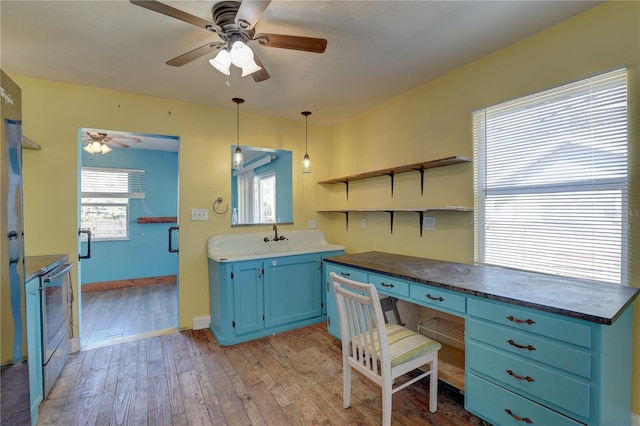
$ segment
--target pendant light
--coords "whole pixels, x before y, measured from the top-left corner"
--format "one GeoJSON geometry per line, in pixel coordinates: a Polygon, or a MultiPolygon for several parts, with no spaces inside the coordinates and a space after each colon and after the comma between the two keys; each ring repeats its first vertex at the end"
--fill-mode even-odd
{"type": "Polygon", "coordinates": [[[240,104],[245,102],[244,99],[238,98],[233,98],[232,100],[237,106],[237,145],[234,153],[232,159],[232,168],[235,170],[241,170],[243,167],[243,155],[242,151],[239,146],[239,110],[240,104]]]}
{"type": "Polygon", "coordinates": [[[304,111],[300,113],[305,116],[305,154],[303,160],[303,170],[302,168],[303,173],[311,173],[311,163],[310,158],[308,154],[308,116],[312,114],[310,111],[304,111]]]}

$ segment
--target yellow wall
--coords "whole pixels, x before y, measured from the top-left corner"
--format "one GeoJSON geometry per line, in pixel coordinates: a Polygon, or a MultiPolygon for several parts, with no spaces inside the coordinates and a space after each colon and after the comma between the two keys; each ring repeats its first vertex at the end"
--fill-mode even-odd
{"type": "MultiPolygon", "coordinates": [[[[409,173],[396,177],[394,198],[390,198],[389,178],[379,178],[351,183],[348,202],[342,185],[316,185],[318,180],[453,155],[472,156],[470,111],[554,86],[625,64],[629,68],[631,194],[640,192],[638,117],[640,48],[640,2],[612,2],[601,6],[380,105],[331,129],[310,124],[310,155],[313,161],[313,174],[302,175],[299,161],[304,153],[304,127],[301,121],[296,122],[242,113],[242,144],[291,149],[294,153],[294,228],[305,228],[307,219],[315,216],[331,243],[344,244],[350,252],[379,250],[465,262],[473,262],[473,229],[471,213],[435,213],[437,230],[419,237],[417,213],[398,214],[390,235],[388,213],[353,214],[347,233],[343,214],[315,213],[315,209],[431,206],[438,205],[472,205],[472,167],[469,163],[425,172],[425,196],[419,196],[419,173],[409,173]],[[367,218],[367,230],[360,229],[360,218],[367,218]]],[[[205,243],[208,236],[218,233],[263,231],[267,228],[230,229],[230,218],[211,215],[208,222],[189,222],[190,208],[210,208],[217,195],[229,200],[230,176],[229,146],[235,142],[235,109],[233,103],[225,110],[155,98],[14,76],[23,91],[25,133],[44,147],[42,151],[25,153],[26,246],[28,254],[69,253],[72,259],[77,257],[76,227],[78,155],[77,131],[80,126],[180,136],[180,256],[179,327],[189,329],[193,317],[209,314],[205,243]]],[[[631,285],[640,286],[640,244],[639,217],[631,216],[631,285]]],[[[633,411],[640,414],[640,326],[634,326],[633,411]]],[[[634,325],[640,322],[640,302],[635,303],[634,325]]],[[[637,197],[630,209],[640,209],[637,197]]]]}
{"type": "MultiPolygon", "coordinates": [[[[592,75],[622,65],[627,65],[629,81],[629,138],[631,184],[630,229],[630,284],[640,288],[640,217],[632,213],[640,210],[640,166],[639,108],[640,96],[640,1],[607,3],[561,24],[459,69],[372,109],[335,127],[333,133],[333,166],[322,171],[321,180],[452,155],[472,156],[471,111],[592,75]]],[[[473,236],[472,213],[436,213],[436,232],[426,232],[420,239],[416,213],[403,213],[400,222],[395,224],[393,235],[389,232],[388,214],[384,213],[352,215],[349,231],[345,232],[343,215],[327,213],[322,215],[327,222],[327,236],[333,243],[346,245],[350,251],[380,250],[473,263],[473,236]],[[360,229],[360,220],[367,217],[367,230],[360,229]]],[[[343,185],[334,185],[324,190],[331,195],[331,202],[321,208],[426,207],[440,204],[473,206],[473,169],[469,164],[425,172],[425,196],[419,197],[419,173],[410,173],[397,180],[394,198],[390,198],[388,177],[351,183],[347,203],[343,185]]],[[[640,414],[640,301],[635,302],[634,320],[633,411],[640,414]]]]}
{"type": "MultiPolygon", "coordinates": [[[[227,204],[230,199],[230,148],[236,141],[236,109],[230,98],[228,110],[112,91],[15,76],[23,92],[24,133],[42,146],[42,151],[25,151],[24,163],[25,211],[25,242],[27,255],[67,253],[73,261],[78,255],[76,231],[79,226],[77,218],[79,144],[77,137],[79,127],[89,127],[147,133],[175,135],[180,137],[179,176],[179,327],[191,329],[193,317],[209,315],[207,261],[205,246],[208,236],[219,233],[271,231],[268,227],[254,227],[231,230],[229,213],[221,217],[211,213],[207,222],[193,222],[189,221],[191,208],[211,208],[213,201],[221,195],[227,204]]],[[[282,226],[283,230],[306,227],[307,219],[315,217],[314,201],[323,197],[313,175],[302,175],[301,162],[304,153],[305,131],[304,120],[292,121],[244,113],[241,108],[241,144],[293,150],[294,226],[282,226]]],[[[309,152],[314,165],[329,163],[328,151],[320,147],[330,144],[330,129],[309,123],[309,152]]],[[[74,323],[77,324],[77,306],[74,313],[74,323]]]]}

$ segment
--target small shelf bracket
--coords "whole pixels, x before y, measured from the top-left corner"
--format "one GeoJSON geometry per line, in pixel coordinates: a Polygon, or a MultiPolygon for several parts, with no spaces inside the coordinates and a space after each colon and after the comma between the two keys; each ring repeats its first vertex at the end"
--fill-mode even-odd
{"type": "Polygon", "coordinates": [[[390,217],[390,233],[393,234],[394,216],[394,211],[388,210],[385,212],[389,213],[390,217]]]}
{"type": "Polygon", "coordinates": [[[349,212],[347,211],[341,211],[341,213],[345,214],[345,217],[346,231],[348,231],[349,223],[349,212]]]}
{"type": "Polygon", "coordinates": [[[420,211],[418,211],[419,215],[419,229],[420,237],[424,236],[423,235],[423,226],[424,216],[424,212],[420,211]]]}
{"type": "Polygon", "coordinates": [[[394,178],[395,174],[392,170],[390,173],[383,173],[386,175],[390,177],[391,191],[391,197],[393,197],[394,189],[394,178]]]}
{"type": "Polygon", "coordinates": [[[418,171],[420,174],[421,178],[420,188],[421,192],[421,196],[425,195],[424,194],[424,174],[425,170],[424,167],[420,167],[422,168],[414,168],[414,170],[418,171]]]}

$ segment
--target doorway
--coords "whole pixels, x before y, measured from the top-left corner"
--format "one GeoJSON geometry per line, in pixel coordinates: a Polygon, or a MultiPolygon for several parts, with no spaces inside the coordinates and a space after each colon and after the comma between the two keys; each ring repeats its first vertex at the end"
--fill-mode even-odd
{"type": "Polygon", "coordinates": [[[80,345],[82,349],[104,346],[156,335],[176,332],[178,328],[178,253],[169,253],[168,229],[177,226],[178,214],[178,171],[179,137],[145,134],[87,128],[80,128],[79,132],[80,166],[80,187],[78,203],[79,221],[81,229],[79,273],[79,290],[80,345]]]}

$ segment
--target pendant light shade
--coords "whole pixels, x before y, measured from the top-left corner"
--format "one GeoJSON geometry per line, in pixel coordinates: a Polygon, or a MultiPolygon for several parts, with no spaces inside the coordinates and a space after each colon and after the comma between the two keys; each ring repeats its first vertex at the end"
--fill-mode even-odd
{"type": "Polygon", "coordinates": [[[312,113],[309,111],[304,111],[300,113],[305,116],[305,154],[303,158],[303,170],[302,168],[303,173],[311,173],[311,163],[310,158],[308,154],[308,117],[312,113]]]}
{"type": "Polygon", "coordinates": [[[243,154],[241,149],[239,146],[239,110],[240,104],[245,102],[244,99],[238,98],[232,98],[233,102],[237,104],[237,145],[234,153],[232,159],[232,166],[233,170],[241,170],[243,167],[243,154]]]}

